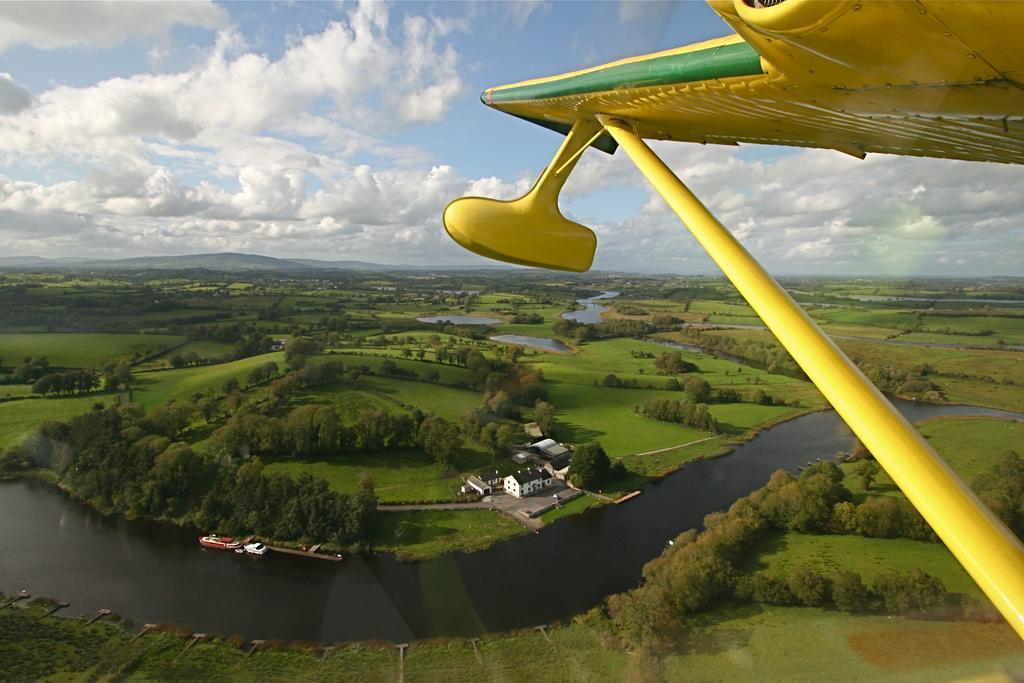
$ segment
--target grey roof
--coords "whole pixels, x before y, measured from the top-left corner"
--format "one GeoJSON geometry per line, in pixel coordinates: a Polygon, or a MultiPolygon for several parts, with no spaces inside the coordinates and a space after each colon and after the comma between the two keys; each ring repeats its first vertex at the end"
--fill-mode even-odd
{"type": "Polygon", "coordinates": [[[522,486],[528,483],[539,479],[550,478],[550,474],[543,470],[539,469],[531,470],[515,472],[510,475],[512,477],[522,486]]]}
{"type": "Polygon", "coordinates": [[[531,449],[536,450],[548,458],[552,458],[563,454],[569,452],[567,448],[552,439],[544,439],[531,445],[531,449]]]}
{"type": "Polygon", "coordinates": [[[481,479],[485,481],[493,481],[499,479],[504,479],[504,475],[503,475],[496,469],[492,468],[488,468],[483,470],[480,470],[477,476],[481,479]]]}
{"type": "Polygon", "coordinates": [[[479,489],[491,489],[490,485],[481,480],[475,476],[471,475],[472,476],[467,477],[467,483],[479,489]]]}
{"type": "Polygon", "coordinates": [[[553,470],[560,470],[570,465],[571,455],[568,451],[564,453],[554,457],[549,462],[553,470]]]}

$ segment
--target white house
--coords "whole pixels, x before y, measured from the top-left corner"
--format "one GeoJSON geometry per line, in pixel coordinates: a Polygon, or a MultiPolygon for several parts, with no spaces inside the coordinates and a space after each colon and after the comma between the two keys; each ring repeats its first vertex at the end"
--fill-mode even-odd
{"type": "Polygon", "coordinates": [[[553,484],[553,478],[551,473],[543,469],[532,469],[524,471],[519,471],[505,477],[504,486],[506,492],[518,498],[526,497],[549,487],[553,484]]]}
{"type": "Polygon", "coordinates": [[[464,493],[469,493],[474,491],[482,495],[490,495],[496,490],[500,491],[504,487],[505,477],[497,470],[492,468],[483,470],[477,475],[471,475],[467,478],[466,483],[462,488],[464,493]]]}

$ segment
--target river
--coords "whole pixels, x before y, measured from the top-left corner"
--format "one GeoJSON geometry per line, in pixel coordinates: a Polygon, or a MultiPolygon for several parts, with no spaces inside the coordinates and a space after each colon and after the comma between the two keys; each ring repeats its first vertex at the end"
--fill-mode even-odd
{"type": "MultiPolygon", "coordinates": [[[[71,615],[108,607],[141,623],[173,623],[212,633],[268,639],[300,639],[326,642],[369,639],[405,640],[440,635],[467,635],[529,626],[571,616],[599,604],[606,595],[630,588],[638,582],[643,564],[659,554],[671,537],[699,525],[706,513],[727,508],[734,500],[763,485],[776,468],[790,469],[852,447],[853,436],[833,411],[809,414],[766,430],[725,457],[690,463],[680,471],[644,487],[642,495],[622,505],[597,508],[559,521],[537,534],[529,534],[474,554],[457,554],[422,563],[400,563],[389,555],[351,556],[338,563],[275,554],[260,558],[199,549],[195,532],[165,525],[103,517],[46,484],[28,481],[0,484],[0,589],[8,595],[22,589],[72,602],[71,615]]],[[[985,408],[929,405],[897,400],[897,405],[911,420],[953,414],[1024,416],[985,408]]]]}
{"type": "Polygon", "coordinates": [[[584,307],[581,309],[566,312],[561,315],[562,319],[573,320],[585,324],[595,324],[599,322],[601,314],[609,308],[599,303],[597,301],[613,298],[620,294],[616,291],[603,291],[602,294],[593,297],[577,299],[577,303],[584,307]]]}

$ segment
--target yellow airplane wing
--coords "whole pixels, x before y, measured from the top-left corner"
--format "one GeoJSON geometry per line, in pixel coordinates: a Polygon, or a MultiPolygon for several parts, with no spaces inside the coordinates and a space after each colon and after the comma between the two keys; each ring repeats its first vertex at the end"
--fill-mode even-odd
{"type": "Polygon", "coordinates": [[[708,0],[737,35],[575,72],[488,89],[481,97],[487,105],[567,134],[562,146],[530,192],[512,202],[467,196],[450,203],[444,212],[444,228],[460,245],[485,256],[519,264],[574,271],[589,270],[598,243],[593,231],[560,215],[557,193],[589,145],[612,152],[618,144],[682,221],[1015,629],[1024,638],[1024,545],[974,494],[905,419],[644,142],[644,138],[722,144],[761,143],[834,149],[861,157],[870,152],[1024,164],[1024,4],[1018,2],[819,0],[708,0]]]}
{"type": "MultiPolygon", "coordinates": [[[[711,0],[712,7],[737,31],[736,35],[556,76],[490,88],[480,97],[488,106],[566,132],[575,120],[602,114],[629,119],[641,138],[724,144],[759,143],[834,149],[861,157],[870,152],[1024,164],[1024,7],[1016,2],[846,0],[842,2],[788,0],[763,8],[745,0],[711,0]]],[[[607,137],[598,144],[610,152],[607,137]]]]}

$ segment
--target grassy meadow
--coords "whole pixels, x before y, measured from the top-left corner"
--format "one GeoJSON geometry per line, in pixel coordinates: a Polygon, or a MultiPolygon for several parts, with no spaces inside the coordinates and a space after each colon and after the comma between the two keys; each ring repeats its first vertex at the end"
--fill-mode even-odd
{"type": "Polygon", "coordinates": [[[179,345],[186,341],[184,337],[171,335],[151,334],[36,333],[25,334],[0,334],[0,364],[9,365],[15,364],[28,357],[46,357],[52,366],[71,368],[94,368],[105,362],[155,354],[164,349],[179,345]]]}
{"type": "MultiPolygon", "coordinates": [[[[999,624],[923,621],[877,616],[854,616],[813,608],[762,608],[748,605],[728,607],[691,618],[687,634],[671,651],[657,655],[622,651],[604,619],[592,615],[570,624],[549,626],[546,638],[535,630],[485,635],[474,644],[461,638],[412,641],[402,668],[404,680],[442,683],[487,680],[532,683],[665,680],[671,681],[795,680],[933,681],[970,679],[1024,669],[1024,647],[1009,627],[999,624]]],[[[41,677],[64,681],[113,679],[127,681],[177,680],[232,681],[269,680],[339,681],[398,680],[399,672],[398,649],[387,643],[344,643],[328,651],[313,643],[268,643],[247,657],[246,641],[213,637],[200,642],[183,655],[187,634],[166,627],[134,639],[140,627],[103,621],[87,627],[77,618],[41,617],[44,607],[32,605],[0,612],[0,661],[8,662],[8,674],[14,681],[41,677]]]]}

